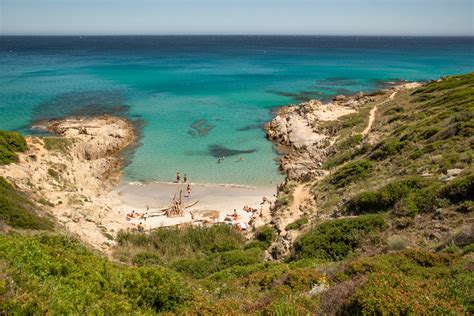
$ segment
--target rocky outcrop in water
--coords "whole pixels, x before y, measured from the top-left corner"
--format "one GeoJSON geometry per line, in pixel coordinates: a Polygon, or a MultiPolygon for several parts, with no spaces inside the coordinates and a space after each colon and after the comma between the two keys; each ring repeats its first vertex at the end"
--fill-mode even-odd
{"type": "Polygon", "coordinates": [[[337,120],[339,117],[353,113],[357,111],[359,107],[373,100],[372,97],[362,93],[360,93],[352,97],[338,96],[334,98],[332,102],[324,104],[317,100],[313,100],[297,105],[291,105],[281,109],[273,120],[265,126],[266,133],[268,138],[276,143],[277,149],[286,153],[280,160],[280,169],[285,174],[289,180],[306,180],[322,175],[318,169],[327,154],[327,150],[336,139],[327,133],[318,128],[318,123],[322,121],[330,121],[337,120]]]}

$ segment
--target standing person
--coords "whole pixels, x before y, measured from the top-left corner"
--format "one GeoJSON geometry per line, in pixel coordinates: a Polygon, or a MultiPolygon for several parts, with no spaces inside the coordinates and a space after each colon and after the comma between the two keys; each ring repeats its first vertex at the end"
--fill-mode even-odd
{"type": "Polygon", "coordinates": [[[187,183],[188,179],[186,174],[184,174],[183,181],[185,183],[187,183]]]}
{"type": "Polygon", "coordinates": [[[189,183],[187,186],[187,190],[188,198],[190,198],[191,194],[191,187],[189,183]]]}
{"type": "Polygon", "coordinates": [[[176,182],[179,183],[180,181],[180,175],[179,170],[176,174],[176,182]]]}

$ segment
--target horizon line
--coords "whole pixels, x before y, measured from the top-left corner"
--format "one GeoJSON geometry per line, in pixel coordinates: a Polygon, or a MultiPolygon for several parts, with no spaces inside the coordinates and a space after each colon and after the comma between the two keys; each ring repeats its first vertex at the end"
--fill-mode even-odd
{"type": "Polygon", "coordinates": [[[253,37],[251,36],[270,37],[284,36],[287,37],[474,37],[474,34],[412,34],[408,35],[394,34],[241,34],[237,33],[221,34],[204,33],[202,34],[187,34],[183,33],[169,34],[97,34],[79,34],[81,33],[73,34],[23,34],[19,33],[17,34],[11,33],[13,34],[0,34],[0,37],[47,37],[45,36],[54,37],[95,37],[114,36],[118,37],[133,36],[198,36],[214,36],[219,37],[240,36],[245,37],[243,36],[253,37]]]}

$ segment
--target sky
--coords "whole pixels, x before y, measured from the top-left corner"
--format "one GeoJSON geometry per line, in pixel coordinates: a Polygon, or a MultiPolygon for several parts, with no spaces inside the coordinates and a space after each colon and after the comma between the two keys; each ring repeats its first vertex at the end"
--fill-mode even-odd
{"type": "Polygon", "coordinates": [[[151,34],[161,35],[174,34],[263,34],[300,35],[474,35],[474,0],[0,0],[0,35],[128,35],[151,34]]]}

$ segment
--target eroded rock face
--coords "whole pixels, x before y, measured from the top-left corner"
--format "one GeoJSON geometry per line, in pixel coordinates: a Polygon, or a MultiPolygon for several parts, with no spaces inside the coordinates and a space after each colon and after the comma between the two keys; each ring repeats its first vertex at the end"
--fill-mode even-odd
{"type": "MultiPolygon", "coordinates": [[[[301,232],[296,230],[285,231],[287,225],[302,217],[307,209],[315,206],[314,201],[302,182],[309,182],[324,178],[328,172],[321,169],[322,164],[330,153],[337,138],[327,130],[320,128],[321,122],[334,121],[342,116],[357,112],[361,106],[374,100],[371,96],[361,93],[352,97],[340,96],[335,97],[332,102],[324,104],[317,100],[313,100],[297,105],[291,105],[280,110],[274,119],[265,126],[268,139],[274,141],[277,146],[284,149],[285,154],[280,160],[280,169],[286,176],[286,184],[290,181],[296,181],[297,185],[292,194],[293,198],[291,205],[284,208],[279,207],[276,201],[269,205],[266,213],[270,215],[257,219],[258,226],[269,225],[275,228],[278,236],[266,252],[267,260],[278,260],[290,255],[293,244],[301,232]]],[[[285,186],[283,183],[279,191],[285,186]]]]}
{"type": "Polygon", "coordinates": [[[307,180],[318,175],[318,169],[328,153],[328,148],[334,143],[335,138],[318,129],[318,122],[323,121],[331,121],[336,120],[340,117],[349,114],[357,112],[358,108],[368,102],[373,101],[372,97],[361,93],[353,97],[338,96],[330,103],[324,104],[317,100],[313,100],[297,105],[291,105],[281,109],[276,117],[270,122],[265,127],[267,138],[286,148],[288,153],[280,159],[280,168],[282,172],[286,174],[289,180],[307,180]]]}
{"type": "Polygon", "coordinates": [[[109,200],[105,193],[119,180],[121,163],[119,153],[134,141],[134,130],[132,124],[122,118],[107,116],[103,116],[95,118],[76,118],[50,122],[45,122],[43,128],[58,135],[58,138],[50,138],[55,145],[48,145],[48,140],[36,137],[26,137],[28,145],[28,151],[19,154],[19,162],[5,166],[0,167],[0,175],[14,182],[20,190],[29,194],[35,200],[44,204],[48,204],[53,215],[71,231],[77,233],[93,246],[100,248],[108,241],[96,226],[101,224],[102,218],[110,211],[113,201],[109,200]]]}

